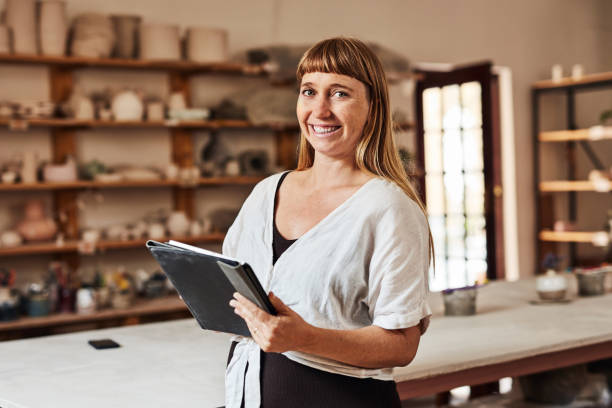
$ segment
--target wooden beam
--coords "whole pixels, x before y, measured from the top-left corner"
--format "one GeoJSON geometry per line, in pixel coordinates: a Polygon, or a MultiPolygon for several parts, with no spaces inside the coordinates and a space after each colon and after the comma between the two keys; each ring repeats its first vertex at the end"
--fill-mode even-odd
{"type": "Polygon", "coordinates": [[[283,130],[278,130],[275,134],[276,138],[277,160],[277,165],[285,169],[294,169],[297,165],[297,156],[298,138],[295,132],[283,130]]]}

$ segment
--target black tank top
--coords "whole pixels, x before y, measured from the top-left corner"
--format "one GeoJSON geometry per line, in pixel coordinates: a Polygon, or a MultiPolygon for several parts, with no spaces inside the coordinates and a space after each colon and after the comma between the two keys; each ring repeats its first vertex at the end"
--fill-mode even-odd
{"type": "Polygon", "coordinates": [[[277,185],[276,190],[274,204],[273,227],[273,240],[272,244],[273,250],[273,264],[275,264],[277,260],[285,250],[286,250],[298,239],[290,240],[284,238],[278,230],[276,223],[276,208],[278,200],[278,192],[282,183],[289,172],[285,172],[280,178],[277,185]]]}

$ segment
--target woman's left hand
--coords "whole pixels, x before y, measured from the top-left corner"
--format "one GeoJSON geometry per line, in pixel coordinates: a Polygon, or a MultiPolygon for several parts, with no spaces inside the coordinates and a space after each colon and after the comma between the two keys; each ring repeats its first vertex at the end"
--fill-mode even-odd
{"type": "Polygon", "coordinates": [[[234,312],[244,319],[254,339],[263,351],[280,353],[291,350],[297,351],[310,341],[312,334],[312,326],[307,323],[296,313],[270,291],[269,298],[272,304],[277,311],[277,315],[272,315],[264,311],[242,295],[236,292],[233,299],[230,302],[230,306],[234,307],[234,312]]]}

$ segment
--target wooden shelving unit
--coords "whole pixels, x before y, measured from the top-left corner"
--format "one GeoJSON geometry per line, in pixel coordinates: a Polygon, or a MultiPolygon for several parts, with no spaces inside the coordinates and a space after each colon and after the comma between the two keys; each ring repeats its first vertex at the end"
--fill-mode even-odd
{"type": "Polygon", "coordinates": [[[547,252],[558,252],[560,243],[567,243],[567,259],[569,267],[579,266],[576,243],[590,243],[594,245],[604,245],[610,241],[607,233],[602,231],[588,232],[575,231],[557,232],[551,230],[557,217],[572,222],[577,222],[578,204],[577,194],[587,192],[609,192],[612,183],[600,185],[589,181],[577,179],[577,148],[582,149],[595,170],[605,170],[608,165],[598,156],[598,151],[591,147],[591,143],[612,140],[612,127],[596,126],[585,128],[577,124],[577,94],[584,91],[602,90],[612,88],[612,71],[587,75],[578,80],[567,78],[555,82],[550,80],[535,82],[532,86],[532,136],[534,156],[533,170],[534,174],[534,194],[536,202],[535,231],[536,248],[535,271],[541,271],[541,263],[547,252]],[[563,95],[566,100],[566,124],[565,129],[554,131],[542,131],[540,123],[540,97],[549,94],[563,95]],[[562,143],[565,148],[564,156],[559,160],[565,164],[566,173],[563,177],[567,180],[541,181],[540,176],[541,143],[562,143]],[[555,197],[562,192],[567,195],[567,214],[553,214],[551,210],[554,206],[555,197]]]}
{"type": "MultiPolygon", "coordinates": [[[[590,191],[597,192],[597,190],[594,183],[590,181],[572,181],[561,180],[557,181],[548,181],[540,182],[540,192],[558,192],[581,191],[590,191]]],[[[609,192],[612,188],[612,181],[610,181],[608,190],[604,192],[609,192]]]]}
{"type": "MultiPolygon", "coordinates": [[[[77,136],[86,135],[88,130],[121,128],[134,129],[167,128],[171,147],[170,158],[180,168],[193,166],[194,150],[192,132],[196,130],[266,130],[274,132],[277,149],[276,166],[293,167],[295,152],[295,137],[299,129],[297,125],[281,126],[274,124],[255,125],[243,120],[179,121],[175,120],[126,122],[51,118],[47,119],[12,119],[2,118],[0,126],[25,135],[30,128],[48,128],[51,138],[51,158],[53,163],[62,163],[68,155],[78,158],[77,136]]],[[[28,244],[13,248],[0,248],[0,257],[48,255],[65,261],[75,269],[84,255],[79,254],[79,214],[75,203],[81,189],[172,188],[173,210],[185,212],[189,218],[195,215],[195,187],[252,186],[263,177],[217,177],[199,179],[196,185],[184,185],[177,181],[155,180],[106,183],[91,181],[63,183],[0,184],[0,193],[19,193],[23,191],[47,191],[52,195],[54,212],[66,214],[66,221],[60,225],[66,241],[59,248],[55,242],[28,244]]],[[[169,92],[182,92],[190,107],[190,78],[195,75],[266,76],[264,69],[255,65],[230,63],[216,64],[201,64],[184,61],[152,61],[63,57],[50,57],[34,55],[0,55],[0,64],[37,65],[47,67],[49,75],[50,101],[56,105],[67,101],[73,90],[75,70],[93,68],[106,69],[153,70],[166,72],[169,92]]],[[[24,318],[14,322],[0,323],[0,340],[36,336],[68,331],[106,327],[190,316],[181,299],[173,298],[161,300],[140,300],[133,307],[123,310],[105,310],[89,315],[63,314],[39,318],[24,318]]],[[[94,253],[134,248],[144,248],[146,239],[126,241],[101,241],[97,243],[94,253]]],[[[171,237],[173,239],[192,244],[222,244],[224,233],[215,233],[196,237],[171,237]]]]}

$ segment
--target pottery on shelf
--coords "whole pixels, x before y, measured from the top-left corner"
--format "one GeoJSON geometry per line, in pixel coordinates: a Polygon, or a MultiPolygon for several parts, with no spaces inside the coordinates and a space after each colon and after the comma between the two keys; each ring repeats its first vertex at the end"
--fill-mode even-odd
{"type": "Polygon", "coordinates": [[[163,24],[149,24],[141,24],[140,29],[140,59],[147,60],[181,60],[179,28],[177,25],[163,24]]]}
{"type": "Polygon", "coordinates": [[[187,58],[192,61],[203,63],[210,63],[223,62],[228,59],[228,34],[226,30],[220,29],[200,27],[191,27],[187,29],[187,58]]]}
{"type": "Polygon", "coordinates": [[[127,58],[127,59],[136,57],[138,49],[138,34],[141,21],[141,17],[134,15],[112,15],[111,17],[114,27],[116,39],[116,44],[114,52],[114,56],[120,58],[127,58]]]}
{"type": "Polygon", "coordinates": [[[147,234],[150,239],[163,239],[166,235],[166,229],[164,225],[160,223],[151,223],[148,227],[147,234]]]}
{"type": "Polygon", "coordinates": [[[232,177],[239,176],[240,174],[240,164],[238,160],[232,159],[227,162],[225,166],[225,174],[228,176],[232,177]]]}
{"type": "Polygon", "coordinates": [[[35,183],[37,180],[37,163],[36,154],[31,151],[26,151],[23,155],[23,160],[21,172],[21,179],[22,183],[35,183]]]}
{"type": "Polygon", "coordinates": [[[142,120],[144,109],[142,99],[136,92],[129,90],[119,91],[113,98],[111,107],[115,121],[138,121],[142,120]]]}
{"type": "Polygon", "coordinates": [[[42,55],[59,56],[65,55],[66,51],[66,44],[68,25],[67,27],[66,6],[65,1],[61,0],[46,0],[40,2],[39,19],[39,42],[42,55]]]}
{"type": "Polygon", "coordinates": [[[161,121],[165,119],[165,115],[164,112],[165,108],[163,102],[159,101],[154,101],[152,102],[148,102],[146,106],[147,118],[148,121],[161,121]]]}
{"type": "Polygon", "coordinates": [[[43,171],[43,177],[46,182],[69,182],[76,181],[78,177],[77,165],[75,160],[70,156],[69,156],[64,164],[45,164],[43,171]]]}
{"type": "Polygon", "coordinates": [[[7,184],[14,184],[17,178],[17,173],[11,170],[3,172],[1,177],[2,179],[2,183],[7,184]]]}
{"type": "Polygon", "coordinates": [[[559,300],[565,297],[568,285],[567,280],[564,276],[556,272],[552,269],[548,269],[544,275],[537,278],[536,281],[536,290],[539,296],[543,300],[559,300]]]}
{"type": "Polygon", "coordinates": [[[36,7],[36,0],[6,0],[5,5],[5,24],[11,28],[12,38],[13,52],[17,54],[37,54],[36,7]]]}
{"type": "Polygon", "coordinates": [[[184,212],[178,211],[174,211],[169,215],[167,222],[167,228],[171,236],[186,236],[189,230],[190,226],[190,222],[188,218],[184,212]]]}
{"type": "Polygon", "coordinates": [[[57,231],[57,226],[54,220],[45,216],[42,201],[38,200],[30,200],[25,207],[25,216],[23,221],[18,224],[17,229],[20,235],[27,241],[43,241],[52,239],[57,231]]]}
{"type": "Polygon", "coordinates": [[[22,238],[18,232],[12,230],[8,230],[3,232],[0,236],[0,246],[7,248],[16,247],[22,244],[22,238]]]}
{"type": "Polygon", "coordinates": [[[72,41],[70,50],[73,56],[97,58],[109,58],[115,43],[115,33],[113,24],[110,18],[106,14],[92,13],[86,13],[78,16],[74,19],[72,41]]]}
{"type": "Polygon", "coordinates": [[[189,230],[189,235],[192,236],[199,236],[203,234],[203,228],[202,223],[198,220],[194,220],[190,223],[189,230]]]}
{"type": "Polygon", "coordinates": [[[90,288],[79,288],[76,293],[76,312],[79,314],[90,314],[96,311],[96,303],[94,290],[90,288]]]}

